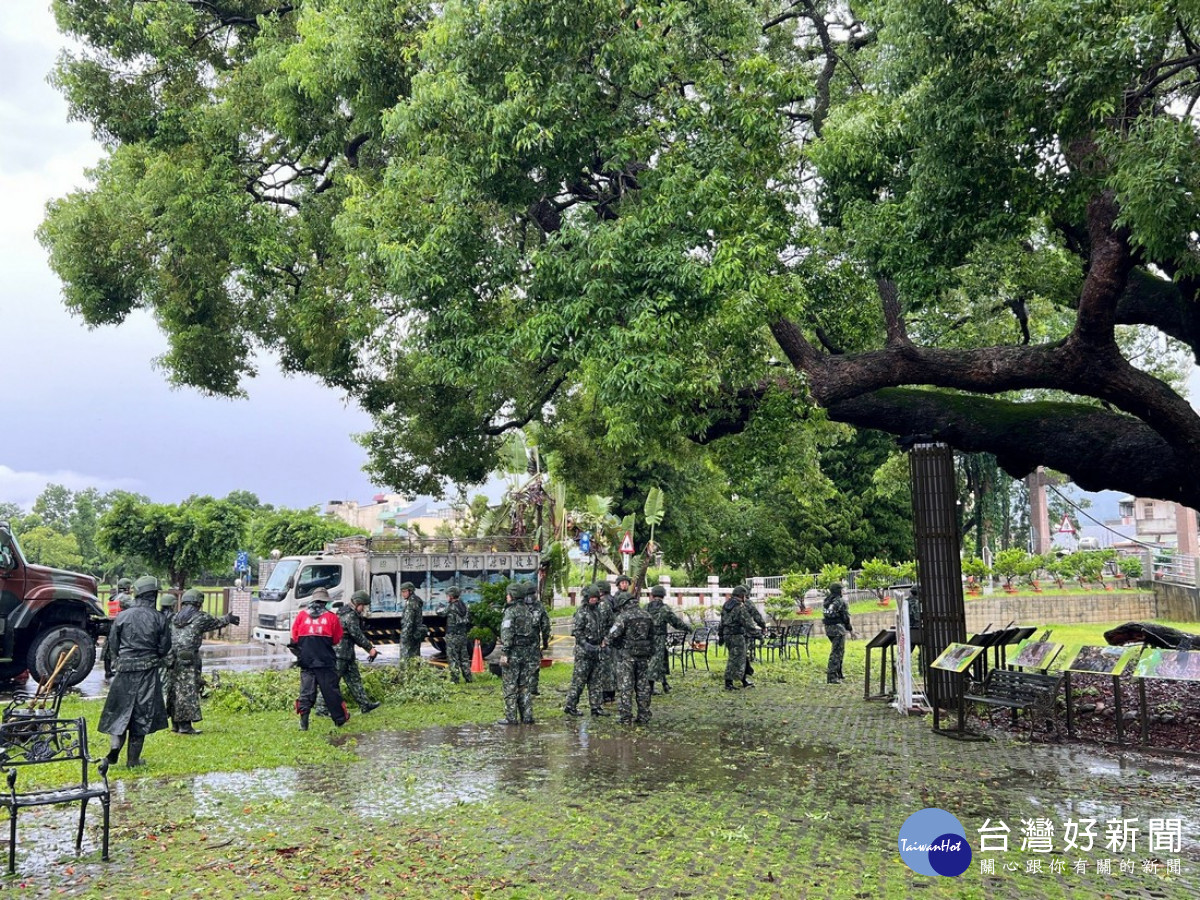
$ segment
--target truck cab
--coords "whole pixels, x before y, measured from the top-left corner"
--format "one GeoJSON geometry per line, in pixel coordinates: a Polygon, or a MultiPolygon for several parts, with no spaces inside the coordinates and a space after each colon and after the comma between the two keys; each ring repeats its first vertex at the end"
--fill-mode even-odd
{"type": "Polygon", "coordinates": [[[27,562],[17,539],[6,522],[0,522],[0,679],[12,679],[27,670],[40,683],[48,679],[62,657],[66,656],[58,676],[68,687],[83,681],[95,664],[97,637],[108,632],[109,621],[97,597],[98,582],[91,576],[27,562]]]}
{"type": "Polygon", "coordinates": [[[258,614],[252,630],[253,639],[284,647],[290,640],[290,631],[294,615],[306,605],[311,594],[320,586],[329,590],[331,603],[343,599],[348,600],[354,590],[353,565],[349,556],[315,554],[280,559],[259,592],[258,614]]]}

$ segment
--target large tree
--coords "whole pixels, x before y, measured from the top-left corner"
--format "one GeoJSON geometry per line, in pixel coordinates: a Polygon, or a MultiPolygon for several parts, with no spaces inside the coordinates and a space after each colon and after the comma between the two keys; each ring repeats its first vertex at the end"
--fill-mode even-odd
{"type": "Polygon", "coordinates": [[[988,451],[1014,476],[1044,463],[1085,485],[1200,504],[1200,416],[1135,349],[1160,334],[1200,352],[1196,103],[1200,87],[1194,6],[1145,0],[954,3],[900,0],[855,4],[809,0],[502,0],[429,4],[414,0],[54,0],[60,26],[84,47],[65,56],[56,75],[76,117],[89,121],[109,149],[87,188],[52,204],[42,233],[70,307],[92,325],[119,323],[135,308],[151,309],[171,340],[163,364],[173,381],[235,394],[258,346],[277,349],[286,369],[312,372],[347,392],[375,416],[370,468],[381,481],[418,493],[485,477],[506,432],[532,421],[565,428],[577,395],[595,404],[600,440],[631,453],[686,437],[704,443],[747,427],[765,403],[912,437],[930,435],[968,451],[988,451]]]}
{"type": "Polygon", "coordinates": [[[140,557],[149,563],[156,574],[164,575],[169,586],[181,589],[187,587],[190,580],[208,570],[231,570],[246,529],[249,513],[237,503],[205,497],[194,497],[178,505],[144,503],[128,495],[119,498],[100,520],[97,539],[109,552],[125,557],[140,557]]]}

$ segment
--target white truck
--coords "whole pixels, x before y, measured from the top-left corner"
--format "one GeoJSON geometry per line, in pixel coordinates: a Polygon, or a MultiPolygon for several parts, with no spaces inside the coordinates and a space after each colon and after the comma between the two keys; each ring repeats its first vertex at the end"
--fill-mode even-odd
{"type": "MultiPolygon", "coordinates": [[[[419,542],[400,539],[350,537],[331,542],[321,552],[280,558],[260,589],[252,635],[255,640],[283,647],[289,643],[292,620],[318,586],[327,588],[332,602],[347,601],[355,591],[364,590],[371,594],[371,614],[363,625],[368,637],[378,645],[398,642],[403,611],[398,586],[411,581],[423,602],[424,622],[429,630],[429,641],[437,650],[444,651],[445,617],[435,612],[447,602],[446,590],[453,585],[461,589],[464,601],[470,604],[479,600],[478,585],[506,580],[538,582],[541,554],[523,546],[532,542],[520,536],[497,539],[442,539],[419,542]],[[496,549],[499,544],[511,549],[496,549]]],[[[484,646],[485,655],[492,649],[484,646]]]]}

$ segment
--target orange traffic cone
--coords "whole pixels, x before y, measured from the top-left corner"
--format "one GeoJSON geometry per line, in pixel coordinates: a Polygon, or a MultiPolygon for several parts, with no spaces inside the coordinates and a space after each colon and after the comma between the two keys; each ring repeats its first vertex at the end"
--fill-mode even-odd
{"type": "Polygon", "coordinates": [[[484,672],[485,668],[480,640],[476,640],[473,655],[471,666],[471,672],[474,674],[480,674],[484,672]]]}

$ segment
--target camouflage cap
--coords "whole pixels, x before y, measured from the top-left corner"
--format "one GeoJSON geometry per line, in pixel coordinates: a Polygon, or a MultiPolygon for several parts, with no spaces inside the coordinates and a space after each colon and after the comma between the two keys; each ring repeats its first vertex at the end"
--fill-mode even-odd
{"type": "Polygon", "coordinates": [[[370,595],[366,590],[360,590],[354,592],[350,598],[353,605],[370,605],[371,600],[370,595]]]}
{"type": "Polygon", "coordinates": [[[652,596],[661,598],[666,596],[666,589],[662,584],[656,585],[651,588],[650,592],[652,596]]]}
{"type": "Polygon", "coordinates": [[[193,588],[185,591],[180,599],[180,604],[189,604],[199,606],[203,605],[203,595],[201,591],[193,588]]]}
{"type": "Polygon", "coordinates": [[[461,597],[462,592],[460,588],[453,586],[446,590],[446,596],[456,598],[461,597]]]}
{"type": "Polygon", "coordinates": [[[121,577],[117,583],[117,589],[120,591],[129,591],[133,586],[133,580],[127,577],[121,577]]]}
{"type": "Polygon", "coordinates": [[[155,592],[159,590],[159,584],[158,579],[152,576],[146,575],[140,577],[134,582],[133,587],[135,595],[140,595],[146,593],[155,592]]]}
{"type": "Polygon", "coordinates": [[[737,585],[732,592],[732,596],[738,598],[744,598],[748,596],[748,589],[743,585],[737,585]]]}
{"type": "Polygon", "coordinates": [[[406,581],[399,586],[399,590],[402,591],[406,590],[416,592],[416,587],[413,582],[406,581]]]}

